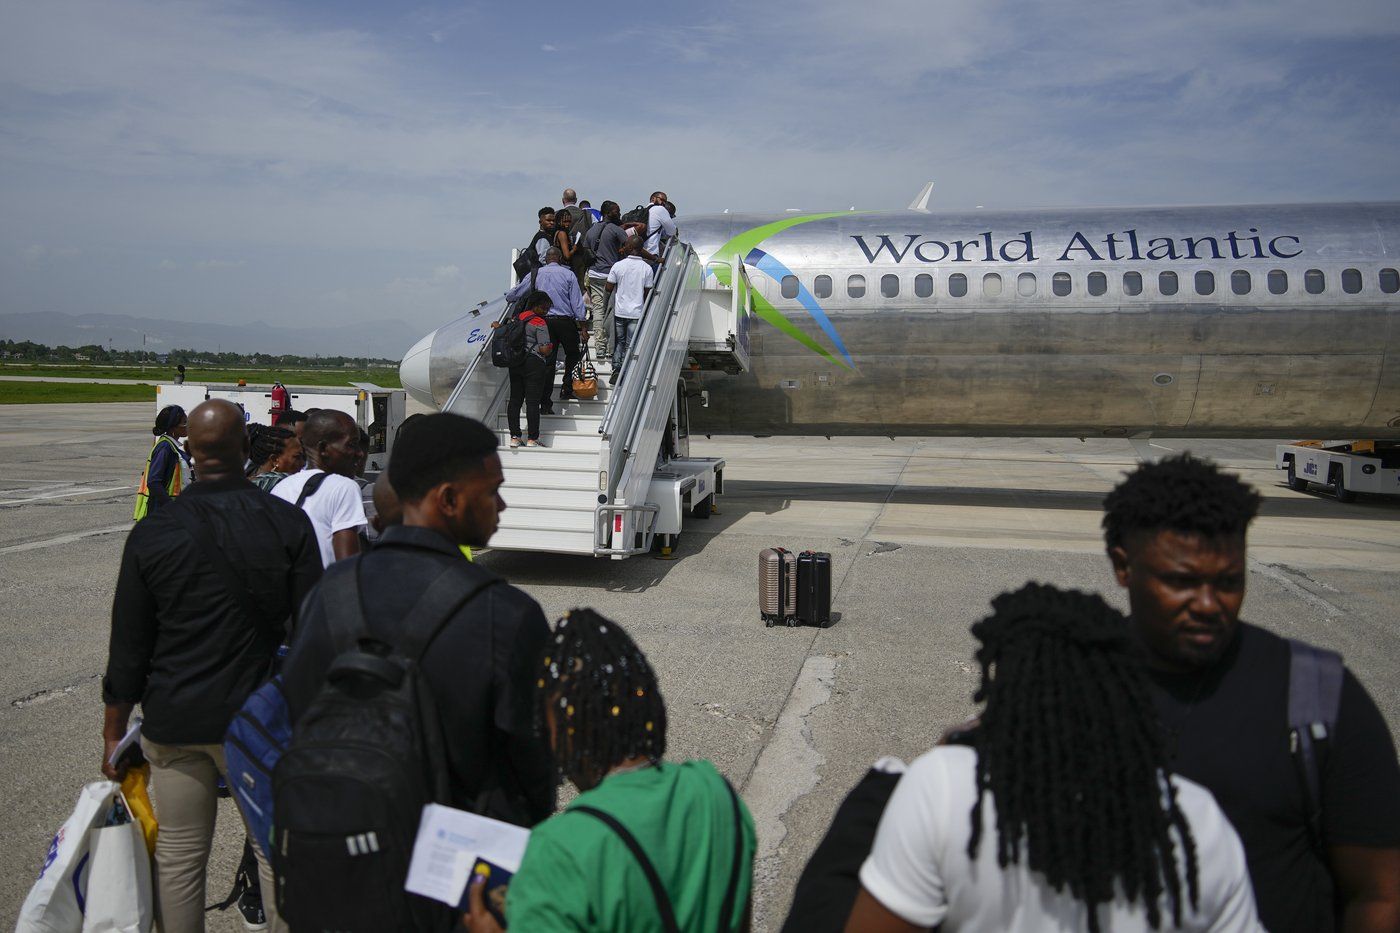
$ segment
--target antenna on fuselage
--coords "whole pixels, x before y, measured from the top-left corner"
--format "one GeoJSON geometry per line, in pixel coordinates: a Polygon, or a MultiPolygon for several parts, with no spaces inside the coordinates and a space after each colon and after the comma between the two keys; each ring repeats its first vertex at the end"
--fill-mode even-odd
{"type": "Polygon", "coordinates": [[[928,206],[934,186],[934,182],[930,181],[922,188],[917,196],[908,206],[908,210],[924,212],[928,212],[928,206]]]}

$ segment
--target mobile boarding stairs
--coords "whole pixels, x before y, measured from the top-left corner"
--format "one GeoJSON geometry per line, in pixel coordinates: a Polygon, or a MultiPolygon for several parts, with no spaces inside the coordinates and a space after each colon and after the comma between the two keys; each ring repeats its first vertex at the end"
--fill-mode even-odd
{"type": "MultiPolygon", "coordinates": [[[[540,447],[508,448],[508,371],[491,365],[489,339],[472,344],[465,371],[441,409],[475,418],[498,431],[505,479],[501,492],[507,506],[490,546],[494,549],[551,552],[624,558],[658,548],[667,556],[687,515],[706,518],[723,487],[724,460],[689,456],[688,400],[681,368],[738,372],[749,369],[748,325],[752,315],[752,295],[740,256],[711,261],[706,269],[688,244],[676,241],[668,249],[633,340],[620,384],[610,386],[611,365],[597,360],[598,394],[594,400],[553,401],[554,415],[541,414],[540,447]]],[[[477,326],[503,320],[510,309],[503,297],[475,309],[477,326]]]]}

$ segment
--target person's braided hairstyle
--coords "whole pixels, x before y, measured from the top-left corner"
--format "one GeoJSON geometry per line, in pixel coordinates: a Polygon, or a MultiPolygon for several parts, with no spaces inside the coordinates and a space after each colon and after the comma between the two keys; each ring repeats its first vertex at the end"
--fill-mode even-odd
{"type": "Polygon", "coordinates": [[[281,454],[287,440],[295,436],[293,431],[285,428],[268,426],[257,423],[250,423],[248,427],[249,448],[250,446],[248,475],[252,475],[271,459],[281,454]]]}
{"type": "Polygon", "coordinates": [[[1137,532],[1171,531],[1183,534],[1193,534],[1212,540],[1242,536],[1258,512],[1263,498],[1252,487],[1234,475],[1223,471],[1214,463],[1186,452],[1140,466],[1115,487],[1104,500],[1105,513],[1102,524],[1108,549],[1124,546],[1126,538],[1137,532]]]}
{"type": "Polygon", "coordinates": [[[972,626],[982,678],[974,699],[986,705],[972,739],[977,752],[977,802],[972,811],[968,856],[974,859],[981,841],[983,797],[988,791],[995,802],[998,864],[1003,868],[1022,859],[1057,891],[1065,890],[1088,906],[1090,933],[1099,933],[1098,905],[1112,901],[1120,891],[1131,901],[1143,903],[1152,929],[1161,927],[1160,897],[1166,893],[1174,924],[1180,927],[1185,900],[1195,909],[1198,901],[1197,858],[1193,836],[1166,777],[1167,763],[1142,659],[1131,640],[1126,618],[1095,595],[1033,583],[992,600],[993,614],[972,626]],[[1174,851],[1179,844],[1184,855],[1186,899],[1174,851]]]}
{"type": "Polygon", "coordinates": [[[665,751],[667,722],[665,706],[653,671],[644,653],[620,626],[591,609],[574,609],[561,618],[545,650],[537,693],[537,728],[543,733],[550,729],[544,706],[552,705],[556,765],[564,777],[589,786],[602,778],[614,766],[633,757],[645,757],[652,765],[660,762],[665,751]]]}

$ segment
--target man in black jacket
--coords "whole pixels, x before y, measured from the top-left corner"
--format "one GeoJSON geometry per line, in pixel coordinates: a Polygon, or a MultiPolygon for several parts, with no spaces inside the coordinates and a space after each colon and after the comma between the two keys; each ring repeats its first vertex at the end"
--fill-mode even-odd
{"type": "MultiPolygon", "coordinates": [[[[421,669],[433,693],[447,752],[452,805],[529,827],[553,813],[556,780],[545,742],[534,734],[532,695],[538,661],[550,632],[540,605],[523,592],[504,583],[487,587],[459,608],[425,651],[421,669]]],[[[360,558],[359,577],[367,626],[391,644],[405,616],[432,581],[445,572],[460,573],[474,582],[494,578],[490,571],[465,560],[458,546],[484,547],[497,527],[499,512],[506,507],[498,492],[503,479],[496,436],[481,423],[453,414],[426,415],[398,435],[387,473],[403,507],[403,524],[387,527],[372,550],[360,558]]],[[[318,589],[308,599],[301,625],[283,672],[284,687],[294,724],[306,711],[322,687],[336,653],[327,626],[324,594],[318,589]]]]}
{"type": "MultiPolygon", "coordinates": [[[[116,780],[122,770],[107,760],[125,733],[135,703],[143,710],[142,748],[152,767],[152,785],[160,828],[156,851],[156,918],[167,933],[204,929],[205,869],[214,830],[217,779],[225,770],[222,742],[232,716],[266,677],[292,615],[323,572],[316,537],[303,511],[264,493],[243,476],[248,449],[242,412],[229,401],[210,400],[190,411],[188,441],[201,481],[133,528],[125,547],[113,606],[109,660],[103,683],[105,704],[103,773],[116,780]]],[[[268,920],[275,926],[270,872],[260,864],[268,920]]]]}

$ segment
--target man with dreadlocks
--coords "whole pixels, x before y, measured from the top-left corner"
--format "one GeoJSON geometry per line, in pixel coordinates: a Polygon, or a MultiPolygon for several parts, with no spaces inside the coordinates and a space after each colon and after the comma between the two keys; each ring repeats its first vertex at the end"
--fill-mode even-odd
{"type": "Polygon", "coordinates": [[[969,745],[943,745],[917,759],[901,779],[882,817],[873,850],[860,871],[862,889],[845,929],[862,933],[900,933],[937,926],[950,931],[1134,930],[1257,931],[1259,927],[1239,839],[1208,792],[1188,780],[1168,776],[1143,669],[1122,616],[1096,596],[1030,584],[992,600],[993,614],[972,627],[983,678],[974,699],[986,703],[969,745]]]}
{"type": "MultiPolygon", "coordinates": [[[[580,609],[564,616],[546,647],[537,684],[537,726],[547,735],[560,771],[582,792],[564,811],[535,828],[506,898],[506,916],[512,930],[683,931],[731,933],[748,927],[756,837],[750,814],[731,786],[708,761],[694,760],[679,764],[665,762],[667,714],[655,676],[644,654],[620,626],[591,610],[580,609]]],[[[483,886],[477,878],[471,889],[468,927],[476,933],[493,933],[499,928],[484,908],[483,886]]]]}
{"type": "Polygon", "coordinates": [[[1212,791],[1243,840],[1262,922],[1271,932],[1400,931],[1400,771],[1389,729],[1371,697],[1335,654],[1330,656],[1333,706],[1322,718],[1326,735],[1315,744],[1316,775],[1310,775],[1303,744],[1288,724],[1295,685],[1290,670],[1300,655],[1330,655],[1239,620],[1246,584],[1246,528],[1258,512],[1261,496],[1246,484],[1207,461],[1184,454],[1139,467],[1107,496],[1103,523],[1108,553],[1118,583],[1128,591],[1133,633],[1146,650],[1155,700],[1164,727],[1171,768],[1212,791]]]}

